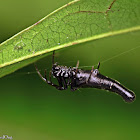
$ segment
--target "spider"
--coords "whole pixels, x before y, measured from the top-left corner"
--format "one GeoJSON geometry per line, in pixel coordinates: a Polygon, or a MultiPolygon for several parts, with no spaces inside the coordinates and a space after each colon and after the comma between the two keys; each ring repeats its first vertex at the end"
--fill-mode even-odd
{"type": "Polygon", "coordinates": [[[49,76],[49,80],[47,79],[46,70],[45,71],[45,76],[43,77],[39,71],[36,65],[35,66],[36,70],[38,74],[41,78],[44,81],[48,84],[54,87],[59,90],[66,90],[70,85],[71,90],[74,91],[78,89],[79,88],[95,88],[102,89],[117,93],[118,95],[122,96],[122,97],[126,102],[130,102],[134,101],[135,97],[135,96],[134,92],[128,89],[119,83],[119,82],[101,74],[99,73],[100,62],[99,61],[98,65],[96,69],[94,69],[94,65],[91,70],[86,70],[78,69],[79,65],[79,61],[77,61],[76,67],[59,66],[56,61],[56,63],[54,63],[54,57],[55,51],[53,51],[52,60],[52,69],[50,72],[49,76]],[[52,76],[57,79],[58,83],[58,85],[53,83],[51,79],[52,76]]]}

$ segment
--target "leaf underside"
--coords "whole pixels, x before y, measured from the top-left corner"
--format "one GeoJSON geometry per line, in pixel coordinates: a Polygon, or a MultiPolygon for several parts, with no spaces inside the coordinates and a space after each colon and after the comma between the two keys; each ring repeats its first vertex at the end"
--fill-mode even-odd
{"type": "Polygon", "coordinates": [[[80,43],[101,38],[138,30],[140,30],[140,0],[110,0],[106,1],[100,0],[76,0],[67,4],[47,16],[30,27],[22,31],[4,42],[0,46],[0,77],[4,76],[12,72],[41,58],[45,56],[45,54],[51,51],[70,46],[80,43]]]}

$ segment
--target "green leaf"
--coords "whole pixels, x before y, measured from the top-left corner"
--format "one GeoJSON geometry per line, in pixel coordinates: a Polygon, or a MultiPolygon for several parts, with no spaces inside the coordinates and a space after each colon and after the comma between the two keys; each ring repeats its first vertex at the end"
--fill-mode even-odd
{"type": "Polygon", "coordinates": [[[33,25],[17,34],[4,42],[0,46],[0,77],[4,76],[22,67],[34,62],[43,57],[47,55],[51,51],[63,48],[84,42],[101,38],[115,35],[129,32],[133,31],[140,30],[140,0],[110,0],[106,1],[98,0],[76,0],[67,4],[53,12],[44,18],[33,25]]]}

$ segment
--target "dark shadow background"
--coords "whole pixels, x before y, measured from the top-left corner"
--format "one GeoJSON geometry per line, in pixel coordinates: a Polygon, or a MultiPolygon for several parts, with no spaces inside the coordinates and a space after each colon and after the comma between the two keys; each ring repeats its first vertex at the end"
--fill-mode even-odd
{"type": "MultiPolygon", "coordinates": [[[[92,42],[88,42],[63,49],[56,52],[55,60],[62,65],[75,66],[78,59],[80,62],[80,66],[89,66],[96,65],[100,60],[101,64],[100,71],[101,73],[119,81],[136,93],[137,98],[135,102],[130,104],[124,102],[121,97],[116,95],[116,94],[101,90],[95,89],[80,89],[72,93],[69,89],[65,91],[59,91],[47,85],[40,79],[36,73],[33,65],[28,66],[0,79],[0,136],[5,135],[12,136],[14,140],[59,140],[133,140],[139,140],[140,138],[139,132],[140,126],[140,95],[139,97],[140,83],[140,54],[139,56],[140,48],[140,31],[129,33],[120,35],[101,39],[92,42]]],[[[0,8],[0,42],[2,42],[18,32],[31,25],[39,20],[54,10],[69,2],[68,0],[42,0],[38,1],[28,0],[21,1],[15,0],[7,0],[5,1],[1,1],[0,8]]],[[[51,68],[51,54],[36,63],[43,75],[43,71],[46,67],[49,72],[51,68]]],[[[87,67],[84,69],[91,69],[91,67],[87,67]]]]}

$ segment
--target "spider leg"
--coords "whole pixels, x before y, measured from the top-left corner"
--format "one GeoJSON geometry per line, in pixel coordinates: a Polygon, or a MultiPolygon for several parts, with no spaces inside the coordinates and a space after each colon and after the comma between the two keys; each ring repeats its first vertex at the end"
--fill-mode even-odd
{"type": "Polygon", "coordinates": [[[73,91],[77,90],[76,85],[76,77],[74,75],[72,79],[71,77],[71,91],[73,91]]]}
{"type": "MultiPolygon", "coordinates": [[[[47,80],[46,76],[45,77],[46,78],[46,82],[50,85],[56,88],[56,89],[58,89],[58,90],[64,90],[65,88],[63,87],[61,79],[58,78],[57,79],[59,83],[59,85],[57,85],[52,83],[51,76],[52,75],[52,71],[49,72],[49,80],[47,80]]],[[[45,73],[46,73],[46,72],[45,73]]],[[[46,74],[45,74],[46,75],[46,74]]]]}
{"type": "Polygon", "coordinates": [[[54,87],[59,90],[64,90],[63,85],[62,87],[59,82],[59,85],[53,84],[51,78],[51,71],[50,71],[49,75],[49,79],[48,81],[46,77],[46,82],[50,85],[54,87]]]}
{"type": "Polygon", "coordinates": [[[38,74],[43,81],[52,86],[60,90],[63,90],[63,88],[57,85],[52,83],[51,81],[47,80],[46,71],[45,69],[45,78],[42,76],[37,67],[35,63],[34,66],[35,64],[35,68],[38,74]]]}
{"type": "Polygon", "coordinates": [[[53,86],[51,81],[47,79],[46,72],[47,74],[47,72],[46,68],[44,72],[45,74],[45,79],[47,83],[48,84],[53,86]]]}
{"type": "Polygon", "coordinates": [[[73,87],[71,85],[71,91],[74,91],[78,89],[79,88],[73,87]]]}
{"type": "Polygon", "coordinates": [[[74,74],[73,77],[71,79],[71,85],[70,83],[71,87],[71,91],[74,91],[78,89],[74,87],[76,87],[76,75],[78,71],[79,64],[79,60],[78,59],[76,66],[75,76],[74,74]]]}
{"type": "Polygon", "coordinates": [[[62,78],[60,77],[56,77],[59,84],[59,87],[63,87],[62,80],[62,78]]]}
{"type": "Polygon", "coordinates": [[[92,69],[89,77],[87,81],[86,79],[86,83],[90,82],[89,81],[89,79],[90,79],[94,69],[94,66],[92,66],[92,69]]]}
{"type": "Polygon", "coordinates": [[[100,64],[100,62],[98,62],[97,70],[98,68],[99,70],[100,64]]]}
{"type": "Polygon", "coordinates": [[[46,68],[44,72],[45,74],[45,79],[47,79],[46,72],[47,74],[47,72],[46,68]]]}
{"type": "Polygon", "coordinates": [[[57,78],[59,85],[57,85],[53,84],[51,79],[52,71],[50,71],[49,75],[49,79],[50,85],[54,86],[59,90],[64,90],[66,88],[64,88],[62,83],[62,79],[58,77],[57,78]]]}
{"type": "Polygon", "coordinates": [[[52,71],[50,71],[49,74],[49,79],[52,84],[51,75],[52,77],[52,71]]]}
{"type": "Polygon", "coordinates": [[[62,81],[64,86],[64,90],[65,89],[69,88],[67,86],[66,80],[63,76],[62,79],[62,81]]]}
{"type": "Polygon", "coordinates": [[[78,59],[76,66],[76,73],[77,73],[79,65],[79,61],[78,59]]]}
{"type": "Polygon", "coordinates": [[[55,50],[53,51],[52,60],[52,66],[54,64],[54,60],[55,50]]]}
{"type": "Polygon", "coordinates": [[[35,63],[34,65],[36,70],[41,79],[46,82],[46,79],[42,76],[37,67],[35,63]]]}
{"type": "Polygon", "coordinates": [[[72,79],[68,78],[67,82],[67,86],[69,86],[71,84],[70,81],[72,79]]]}

